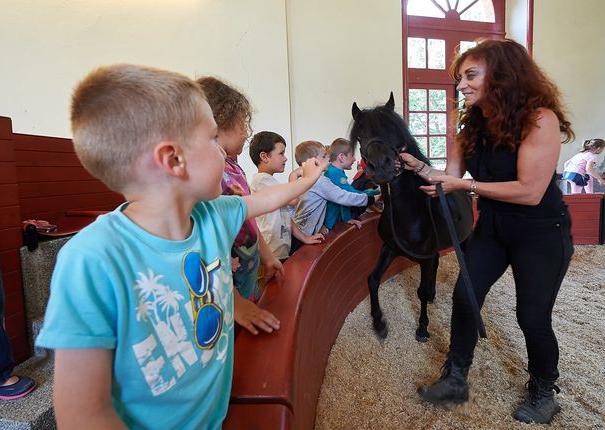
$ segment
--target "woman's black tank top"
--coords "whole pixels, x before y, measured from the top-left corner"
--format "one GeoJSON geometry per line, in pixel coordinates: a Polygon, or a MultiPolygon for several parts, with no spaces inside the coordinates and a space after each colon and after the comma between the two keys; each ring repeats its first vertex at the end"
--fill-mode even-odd
{"type": "MultiPolygon", "coordinates": [[[[513,151],[504,146],[493,147],[485,143],[483,138],[475,147],[475,151],[469,158],[465,158],[465,165],[467,170],[477,182],[504,182],[517,180],[517,165],[518,147],[513,151]]],[[[560,215],[564,209],[561,190],[557,187],[555,172],[554,171],[550,182],[539,204],[534,206],[510,203],[490,199],[480,196],[478,200],[478,210],[491,210],[503,213],[509,213],[522,214],[533,217],[547,217],[560,215]]]]}

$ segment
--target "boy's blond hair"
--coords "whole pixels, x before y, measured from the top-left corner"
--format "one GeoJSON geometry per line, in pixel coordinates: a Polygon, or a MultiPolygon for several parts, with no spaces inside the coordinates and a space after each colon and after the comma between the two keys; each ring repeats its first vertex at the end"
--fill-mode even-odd
{"type": "Polygon", "coordinates": [[[329,150],[329,158],[330,162],[335,162],[339,154],[347,154],[353,152],[353,148],[349,140],[342,138],[337,138],[331,143],[329,150]]]}
{"type": "Polygon", "coordinates": [[[202,103],[205,99],[203,91],[194,81],[180,74],[148,67],[124,64],[96,68],[80,82],[73,93],[71,108],[71,122],[75,151],[84,167],[112,190],[120,192],[137,180],[133,175],[134,161],[148,149],[163,140],[174,140],[186,145],[195,129],[203,119],[202,103]]]}
{"type": "Polygon", "coordinates": [[[324,145],[317,141],[310,140],[304,141],[297,145],[295,149],[295,159],[298,165],[300,166],[307,160],[311,158],[319,156],[323,152],[327,150],[324,145]]]}

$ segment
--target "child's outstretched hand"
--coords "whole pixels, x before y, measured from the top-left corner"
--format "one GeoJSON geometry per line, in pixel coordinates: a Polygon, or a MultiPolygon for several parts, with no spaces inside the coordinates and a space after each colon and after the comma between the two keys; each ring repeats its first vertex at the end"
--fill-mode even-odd
{"type": "Polygon", "coordinates": [[[362,225],[361,221],[355,219],[351,219],[347,221],[347,224],[349,224],[353,225],[357,227],[357,229],[361,229],[362,225]]]}
{"type": "Polygon", "coordinates": [[[284,273],[284,269],[282,264],[278,259],[271,255],[272,258],[262,262],[263,266],[264,275],[263,276],[265,282],[267,282],[274,277],[279,284],[283,281],[284,273]]]}
{"type": "Polygon", "coordinates": [[[255,304],[244,298],[234,289],[234,318],[237,323],[254,335],[258,334],[258,328],[268,333],[272,333],[275,330],[279,330],[280,326],[280,321],[271,313],[262,309],[255,304]]]}
{"type": "Polygon", "coordinates": [[[300,167],[298,167],[290,173],[288,178],[288,182],[292,182],[298,180],[302,175],[302,168],[300,167]]]}
{"type": "Polygon", "coordinates": [[[309,236],[305,236],[303,240],[301,241],[305,244],[317,244],[322,243],[325,239],[324,235],[320,233],[319,233],[309,236]]]}
{"type": "Polygon", "coordinates": [[[302,163],[302,177],[312,179],[314,183],[318,178],[319,178],[323,172],[323,167],[316,158],[311,158],[302,163]]]}
{"type": "Polygon", "coordinates": [[[239,196],[243,196],[247,194],[240,184],[234,182],[229,186],[230,190],[233,194],[234,195],[239,196]]]}

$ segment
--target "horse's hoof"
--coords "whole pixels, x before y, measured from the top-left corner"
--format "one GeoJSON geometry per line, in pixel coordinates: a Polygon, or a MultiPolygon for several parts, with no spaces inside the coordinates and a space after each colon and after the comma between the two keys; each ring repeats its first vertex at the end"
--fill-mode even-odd
{"type": "Polygon", "coordinates": [[[430,334],[426,330],[422,330],[418,329],[416,332],[416,340],[419,342],[424,343],[428,342],[430,338],[430,334]]]}
{"type": "Polygon", "coordinates": [[[374,325],[374,330],[376,334],[379,339],[384,339],[387,337],[388,333],[388,327],[386,323],[387,322],[381,322],[377,325],[374,325]]]}

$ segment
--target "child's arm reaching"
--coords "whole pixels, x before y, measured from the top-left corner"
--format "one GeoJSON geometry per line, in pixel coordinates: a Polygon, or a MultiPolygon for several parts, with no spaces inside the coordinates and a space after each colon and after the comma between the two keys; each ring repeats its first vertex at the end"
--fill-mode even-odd
{"type": "Polygon", "coordinates": [[[310,236],[306,236],[300,229],[297,224],[293,221],[291,221],[291,227],[292,235],[305,244],[317,244],[323,242],[325,239],[324,235],[320,233],[315,234],[310,236]]]}
{"type": "Polygon", "coordinates": [[[270,312],[259,307],[254,303],[242,297],[236,289],[234,289],[234,318],[237,323],[254,335],[258,334],[258,327],[267,333],[271,333],[275,330],[279,330],[280,326],[280,321],[270,312]]]}
{"type": "Polygon", "coordinates": [[[289,174],[288,178],[288,182],[293,182],[299,179],[302,175],[302,168],[300,167],[298,167],[289,174]]]}
{"type": "Polygon", "coordinates": [[[282,184],[264,188],[258,192],[244,197],[243,198],[247,206],[247,219],[256,217],[263,214],[273,211],[287,204],[287,203],[305,192],[315,183],[322,173],[322,168],[314,157],[304,162],[302,166],[303,175],[299,180],[285,184],[282,184]]]}
{"type": "Polygon", "coordinates": [[[58,428],[65,429],[126,429],[113,407],[111,396],[113,350],[107,349],[57,349],[55,355],[54,394],[54,408],[58,428]]]}
{"type": "Polygon", "coordinates": [[[345,206],[363,206],[374,201],[372,197],[364,193],[356,192],[350,192],[343,189],[333,183],[328,179],[319,183],[317,188],[318,193],[326,200],[345,206]]]}
{"type": "Polygon", "coordinates": [[[258,235],[258,239],[260,258],[262,264],[264,269],[264,275],[263,277],[265,282],[269,280],[274,277],[278,283],[282,282],[284,275],[284,271],[283,266],[279,260],[275,256],[264,239],[262,235],[259,230],[258,235]]]}
{"type": "Polygon", "coordinates": [[[605,181],[602,177],[600,173],[598,172],[596,164],[594,161],[589,161],[587,164],[586,170],[588,174],[594,178],[600,185],[605,185],[605,181]]]}
{"type": "MultiPolygon", "coordinates": [[[[302,169],[303,168],[299,167],[298,168],[294,170],[289,174],[288,178],[288,182],[293,182],[299,179],[302,175],[302,169]]],[[[288,202],[289,207],[290,206],[297,206],[299,200],[300,199],[296,198],[288,202]]]]}
{"type": "Polygon", "coordinates": [[[358,220],[354,219],[351,219],[347,221],[347,224],[354,225],[357,229],[361,229],[362,227],[362,222],[358,220]]]}

